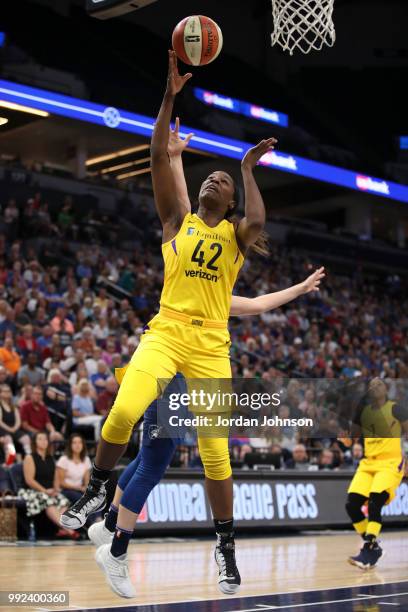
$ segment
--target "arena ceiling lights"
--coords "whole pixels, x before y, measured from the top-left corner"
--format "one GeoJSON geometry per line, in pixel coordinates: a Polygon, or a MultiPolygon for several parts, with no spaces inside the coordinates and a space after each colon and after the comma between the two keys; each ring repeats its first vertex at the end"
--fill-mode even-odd
{"type": "MultiPolygon", "coordinates": [[[[0,79],[0,99],[8,103],[20,104],[41,111],[116,129],[150,138],[154,127],[155,118],[137,114],[110,106],[110,107],[7,81],[0,79]]],[[[338,167],[278,151],[272,151],[262,158],[261,164],[270,168],[363,192],[402,202],[408,203],[408,186],[385,180],[338,167]]],[[[195,132],[191,142],[195,150],[240,160],[251,145],[247,143],[190,127],[186,125],[180,135],[185,136],[190,132],[195,132]]]]}
{"type": "Polygon", "coordinates": [[[102,19],[108,19],[114,17],[120,16],[133,11],[144,7],[158,0],[86,0],[86,9],[89,15],[102,19]]]}
{"type": "Polygon", "coordinates": [[[144,144],[133,147],[124,149],[107,154],[88,159],[86,162],[86,167],[99,164],[122,157],[125,157],[132,154],[149,149],[151,145],[144,144]]]}
{"type": "Polygon", "coordinates": [[[38,116],[44,117],[48,117],[50,113],[23,105],[3,100],[0,100],[0,107],[15,111],[22,112],[38,116]]]}

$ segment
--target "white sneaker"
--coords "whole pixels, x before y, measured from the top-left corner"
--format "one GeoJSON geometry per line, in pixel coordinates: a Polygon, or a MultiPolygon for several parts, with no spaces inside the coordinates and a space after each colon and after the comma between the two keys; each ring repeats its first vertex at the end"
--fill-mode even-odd
{"type": "Polygon", "coordinates": [[[114,534],[114,533],[109,531],[105,526],[105,520],[93,523],[89,528],[87,533],[89,538],[94,545],[98,548],[104,544],[111,544],[114,534]]]}
{"type": "Polygon", "coordinates": [[[78,529],[85,525],[86,522],[89,515],[98,511],[106,505],[106,489],[103,483],[98,486],[90,484],[88,486],[82,497],[63,513],[60,518],[60,524],[67,529],[78,529]]]}
{"type": "Polygon", "coordinates": [[[133,585],[130,579],[127,559],[127,555],[123,555],[122,558],[113,557],[110,552],[110,543],[108,544],[104,544],[97,549],[95,558],[98,565],[105,575],[106,580],[111,589],[120,596],[126,598],[132,598],[136,596],[136,593],[133,585]]]}

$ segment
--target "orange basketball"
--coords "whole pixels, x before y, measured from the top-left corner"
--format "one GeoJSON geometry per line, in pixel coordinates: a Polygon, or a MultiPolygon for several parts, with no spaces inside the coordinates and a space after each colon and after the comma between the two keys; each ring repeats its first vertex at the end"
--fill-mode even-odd
{"type": "Polygon", "coordinates": [[[208,64],[216,59],[220,53],[223,45],[223,39],[222,32],[218,25],[210,18],[199,15],[184,18],[175,28],[172,37],[173,48],[180,60],[189,65],[199,66],[208,64]]]}

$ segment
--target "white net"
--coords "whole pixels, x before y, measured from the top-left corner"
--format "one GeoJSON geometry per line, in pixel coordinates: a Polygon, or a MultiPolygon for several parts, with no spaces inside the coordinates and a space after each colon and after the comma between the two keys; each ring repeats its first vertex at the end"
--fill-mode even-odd
{"type": "Polygon", "coordinates": [[[289,51],[291,55],[297,49],[306,54],[313,50],[320,51],[324,45],[333,46],[336,39],[336,35],[333,20],[333,14],[334,0],[272,0],[272,7],[274,26],[274,31],[272,35],[272,46],[277,44],[281,46],[284,51],[289,51]]]}

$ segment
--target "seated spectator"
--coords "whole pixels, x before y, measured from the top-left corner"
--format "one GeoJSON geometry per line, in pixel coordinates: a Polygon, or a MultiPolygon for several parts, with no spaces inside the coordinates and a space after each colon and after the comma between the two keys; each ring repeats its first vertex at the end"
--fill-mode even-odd
{"type": "MultiPolygon", "coordinates": [[[[45,511],[46,515],[55,525],[60,526],[59,520],[61,515],[70,505],[68,499],[62,495],[58,487],[56,473],[55,463],[51,453],[51,449],[47,434],[43,432],[39,432],[34,435],[32,442],[32,454],[26,455],[23,465],[25,484],[24,488],[19,489],[18,496],[23,498],[26,504],[26,509],[27,517],[31,518],[45,511]]],[[[67,535],[76,540],[80,535],[74,530],[59,529],[58,535],[67,535]]]]}
{"type": "Polygon", "coordinates": [[[12,241],[15,239],[17,233],[19,214],[20,216],[20,211],[16,203],[15,199],[10,199],[7,205],[4,210],[3,217],[6,228],[5,232],[9,240],[12,241]]]}
{"type": "Polygon", "coordinates": [[[105,287],[101,287],[98,291],[98,294],[94,301],[94,305],[100,307],[102,315],[105,316],[106,314],[109,302],[109,299],[107,295],[107,291],[105,287]]]}
{"type": "Polygon", "coordinates": [[[347,453],[345,459],[345,467],[355,470],[358,466],[364,454],[363,446],[358,442],[356,442],[352,445],[351,452],[347,453]]]}
{"type": "Polygon", "coordinates": [[[77,385],[81,379],[88,379],[88,372],[85,363],[81,361],[77,366],[75,370],[70,374],[69,378],[69,382],[71,389],[73,395],[76,391],[77,385]]]}
{"type": "Polygon", "coordinates": [[[105,389],[98,395],[96,402],[96,412],[104,417],[107,416],[114,402],[118,389],[118,385],[114,377],[111,377],[106,380],[105,389]]]}
{"type": "Polygon", "coordinates": [[[299,404],[299,410],[301,410],[304,414],[309,415],[316,409],[314,389],[307,389],[305,392],[304,400],[299,404]]]}
{"type": "Polygon", "coordinates": [[[101,359],[102,351],[101,347],[95,346],[92,351],[85,360],[85,363],[88,371],[89,377],[97,373],[98,367],[98,363],[101,359]]]}
{"type": "Polygon", "coordinates": [[[59,441],[64,439],[61,433],[56,431],[54,426],[51,421],[48,411],[43,401],[43,393],[41,387],[37,386],[32,389],[32,399],[25,402],[21,407],[20,412],[22,424],[22,429],[26,432],[33,434],[45,431],[47,431],[51,441],[59,441]]]}
{"type": "Polygon", "coordinates": [[[95,414],[93,401],[91,397],[91,388],[88,380],[81,380],[78,384],[78,392],[73,396],[72,403],[72,407],[73,421],[74,425],[91,425],[94,427],[95,435],[95,440],[99,440],[100,436],[101,424],[103,417],[100,415],[95,414]]]}
{"type": "MultiPolygon", "coordinates": [[[[296,444],[296,440],[295,431],[294,427],[289,425],[283,425],[279,427],[281,435],[280,442],[282,448],[292,451],[296,444]]],[[[290,419],[290,410],[288,406],[284,404],[281,404],[278,409],[278,414],[279,418],[284,419],[290,419]]]]}
{"type": "Polygon", "coordinates": [[[53,331],[52,327],[48,323],[42,327],[41,336],[38,337],[37,342],[39,349],[40,354],[41,352],[41,357],[43,360],[50,356],[50,348],[52,343],[53,331]]]}
{"type": "Polygon", "coordinates": [[[72,322],[67,317],[65,308],[61,307],[57,309],[55,317],[51,320],[50,324],[55,333],[63,333],[71,335],[74,334],[74,326],[72,322]]]}
{"type": "MultiPolygon", "coordinates": [[[[0,259],[0,285],[5,285],[7,281],[8,273],[7,267],[3,256],[0,259]]],[[[6,314],[8,309],[8,305],[5,299],[0,302],[0,324],[6,319],[6,314]]]]}
{"type": "Polygon", "coordinates": [[[275,456],[276,458],[276,465],[277,469],[282,468],[284,463],[284,459],[285,453],[283,448],[278,444],[272,444],[270,450],[269,449],[270,454],[275,456]]]}
{"type": "Polygon", "coordinates": [[[18,373],[17,377],[18,383],[20,386],[26,383],[29,383],[34,386],[42,384],[44,380],[44,372],[41,368],[37,366],[37,353],[32,352],[27,355],[27,363],[21,367],[18,373]]]}
{"type": "Polygon", "coordinates": [[[115,355],[119,353],[116,352],[116,343],[115,339],[109,337],[106,341],[105,348],[102,354],[102,358],[108,366],[110,369],[112,366],[112,362],[115,355]]]}
{"type": "Polygon", "coordinates": [[[110,334],[110,331],[108,323],[106,318],[104,317],[100,317],[96,325],[94,325],[93,330],[94,337],[98,340],[96,341],[102,341],[107,339],[110,334]]]}
{"type": "Polygon", "coordinates": [[[12,377],[9,371],[2,365],[0,365],[0,385],[5,384],[10,384],[12,377]]]}
{"type": "Polygon", "coordinates": [[[95,389],[98,394],[102,392],[105,388],[106,382],[111,375],[106,364],[103,360],[99,360],[97,366],[97,372],[90,376],[90,380],[95,389]]]}
{"type": "Polygon", "coordinates": [[[24,326],[23,330],[23,334],[17,338],[17,342],[16,343],[20,353],[24,358],[30,353],[38,351],[38,345],[36,340],[33,334],[33,328],[31,324],[24,326]]]}
{"type": "Polygon", "coordinates": [[[45,387],[45,403],[50,414],[51,421],[56,429],[65,435],[70,432],[72,424],[71,399],[71,390],[69,385],[64,380],[59,370],[55,368],[50,370],[47,379],[47,383],[45,387]]]}
{"type": "Polygon", "coordinates": [[[32,399],[32,395],[33,387],[31,384],[27,383],[23,385],[24,386],[20,389],[20,393],[17,397],[17,405],[19,409],[20,411],[22,406],[26,401],[28,401],[32,399]]]}
{"type": "Polygon", "coordinates": [[[72,204],[71,199],[68,195],[65,199],[64,204],[58,215],[57,219],[57,223],[58,227],[61,231],[64,236],[66,235],[73,225],[74,221],[74,217],[72,211],[72,204]]]}
{"type": "Polygon", "coordinates": [[[333,470],[335,466],[334,465],[334,454],[332,450],[328,449],[323,449],[320,454],[318,461],[319,470],[333,470]]]}
{"type": "MultiPolygon", "coordinates": [[[[21,299],[15,303],[14,308],[14,321],[15,325],[19,331],[22,331],[25,326],[31,323],[30,317],[26,314],[25,310],[26,304],[26,299],[21,299]]],[[[21,283],[21,290],[23,287],[23,283],[21,283]]],[[[17,283],[17,279],[15,282],[17,283]]]]}
{"type": "Polygon", "coordinates": [[[0,336],[4,338],[7,332],[13,335],[17,332],[17,327],[15,323],[15,313],[13,307],[8,307],[6,314],[6,318],[0,323],[0,336]]]}
{"type": "Polygon", "coordinates": [[[79,346],[84,352],[87,357],[92,356],[95,349],[100,347],[96,347],[96,342],[93,333],[92,328],[88,326],[84,326],[81,332],[78,336],[80,339],[79,346]]]}
{"type": "MultiPolygon", "coordinates": [[[[9,446],[21,445],[23,448],[25,453],[28,454],[31,452],[31,442],[29,437],[21,428],[21,420],[19,411],[17,407],[14,403],[10,387],[4,384],[0,386],[0,442],[5,449],[9,446]]],[[[5,453],[7,456],[7,451],[5,453]]]]}
{"type": "Polygon", "coordinates": [[[18,372],[21,366],[21,361],[20,357],[14,348],[14,344],[12,335],[7,334],[4,340],[4,344],[0,348],[0,362],[12,376],[15,376],[18,372]]]}
{"type": "Polygon", "coordinates": [[[111,373],[114,374],[116,369],[123,367],[123,360],[122,356],[118,353],[114,353],[112,357],[112,362],[110,368],[111,373]]]}
{"type": "Polygon", "coordinates": [[[87,320],[89,321],[92,320],[94,312],[93,309],[93,304],[92,299],[90,296],[86,296],[84,300],[84,304],[80,311],[80,314],[82,314],[84,318],[84,321],[87,320]]]}
{"type": "Polygon", "coordinates": [[[53,368],[58,366],[63,357],[63,350],[61,346],[54,345],[51,349],[50,356],[45,359],[42,365],[43,369],[47,371],[53,368]]]}
{"type": "Polygon", "coordinates": [[[76,268],[76,274],[79,278],[83,279],[84,278],[91,279],[92,277],[92,269],[91,264],[89,260],[82,257],[78,258],[79,262],[76,268]]]}
{"type": "Polygon", "coordinates": [[[292,452],[292,458],[287,460],[285,466],[288,469],[304,470],[308,470],[310,465],[308,456],[306,448],[303,444],[297,444],[294,448],[292,452]]]}
{"type": "Polygon", "coordinates": [[[92,465],[88,455],[85,442],[82,436],[74,433],[70,437],[67,443],[65,454],[60,457],[57,463],[57,474],[59,487],[62,489],[62,493],[71,503],[75,503],[86,489],[90,476],[90,472],[92,465]]]}

